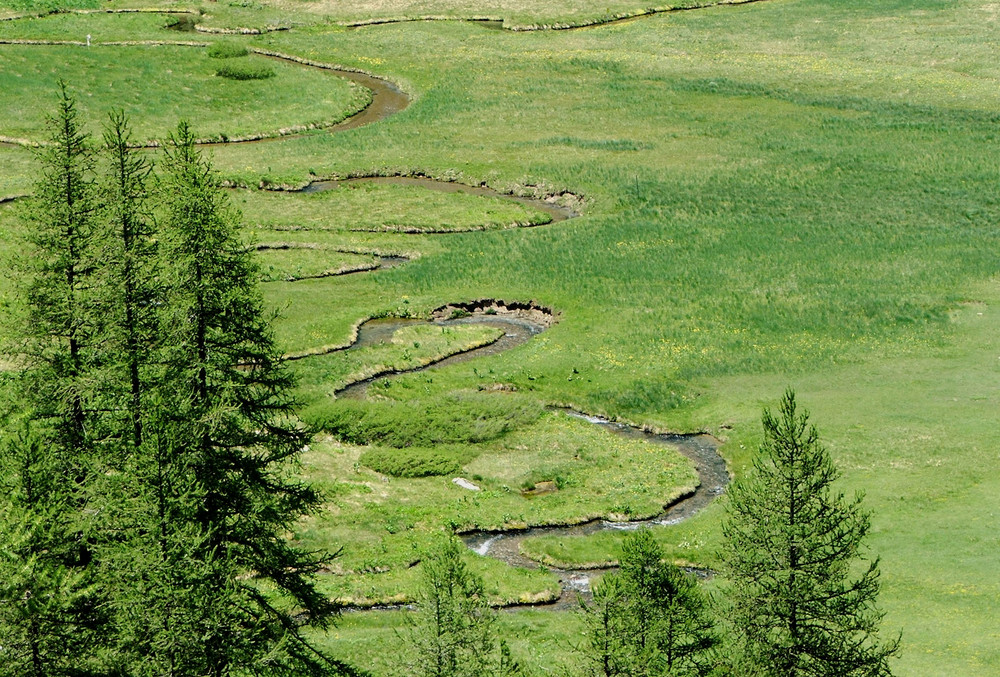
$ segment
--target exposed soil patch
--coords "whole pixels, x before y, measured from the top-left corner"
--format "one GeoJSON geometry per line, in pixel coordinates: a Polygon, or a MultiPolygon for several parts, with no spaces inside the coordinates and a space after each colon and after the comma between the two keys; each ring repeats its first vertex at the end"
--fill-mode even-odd
{"type": "Polygon", "coordinates": [[[510,318],[516,318],[540,327],[548,328],[556,321],[556,314],[552,309],[539,305],[535,301],[523,302],[492,299],[481,299],[468,302],[449,304],[435,309],[432,313],[432,318],[436,321],[454,320],[460,318],[471,316],[510,318]]]}
{"type": "Polygon", "coordinates": [[[521,490],[521,495],[527,498],[534,498],[543,495],[554,493],[558,491],[558,487],[555,481],[542,481],[534,484],[533,488],[521,490]]]}

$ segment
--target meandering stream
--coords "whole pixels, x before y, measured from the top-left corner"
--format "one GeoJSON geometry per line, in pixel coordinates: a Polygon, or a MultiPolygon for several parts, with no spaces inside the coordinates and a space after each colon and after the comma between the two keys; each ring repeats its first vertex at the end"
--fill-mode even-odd
{"type": "MultiPolygon", "coordinates": [[[[694,464],[698,477],[698,485],[694,491],[667,505],[662,513],[652,518],[626,522],[615,522],[598,519],[575,525],[542,526],[506,531],[473,531],[462,534],[463,541],[473,551],[517,567],[537,568],[540,564],[522,554],[521,545],[524,540],[535,536],[578,537],[590,535],[603,531],[636,529],[642,526],[671,525],[691,517],[722,493],[729,480],[725,460],[718,454],[719,440],[707,434],[665,434],[649,432],[633,426],[567,409],[559,409],[562,413],[601,427],[611,434],[674,447],[694,464]]],[[[456,307],[469,313],[464,317],[448,317],[447,307],[437,310],[433,319],[387,318],[369,320],[359,325],[355,342],[336,350],[349,350],[389,342],[399,329],[420,324],[447,326],[462,324],[482,324],[502,329],[504,335],[489,344],[448,356],[416,368],[378,374],[336,391],[336,397],[360,398],[365,396],[372,383],[404,373],[411,373],[500,353],[522,345],[547,328],[555,320],[550,310],[529,304],[506,304],[501,301],[486,300],[456,307]]],[[[429,189],[450,192],[462,192],[514,200],[548,214],[553,222],[566,220],[578,215],[570,209],[550,201],[504,195],[490,189],[418,177],[366,177],[339,181],[317,181],[304,188],[302,193],[333,189],[340,185],[365,182],[416,185],[429,189]]],[[[545,603],[559,609],[572,608],[576,603],[576,595],[589,593],[592,578],[609,570],[605,567],[587,569],[549,568],[559,575],[561,593],[556,601],[545,603]]]]}
{"type": "MultiPolygon", "coordinates": [[[[518,567],[539,567],[538,563],[522,554],[522,541],[535,536],[580,537],[604,531],[636,529],[644,525],[664,525],[675,524],[692,516],[721,494],[730,479],[725,462],[718,453],[719,441],[706,434],[681,435],[651,433],[629,425],[565,409],[562,414],[576,417],[603,428],[611,434],[675,447],[694,463],[700,482],[695,490],[666,507],[663,513],[650,519],[627,522],[595,520],[573,526],[538,526],[525,529],[495,532],[473,531],[462,535],[467,546],[478,553],[518,567]]],[[[380,374],[345,387],[335,394],[339,397],[364,397],[370,384],[376,380],[496,354],[522,345],[547,328],[554,319],[551,311],[533,305],[490,301],[464,304],[472,309],[463,317],[453,317],[439,313],[431,320],[392,318],[365,321],[359,326],[356,338],[350,345],[329,350],[349,350],[389,341],[398,329],[420,323],[444,326],[476,323],[503,329],[503,335],[487,345],[441,358],[435,362],[402,372],[380,374]]],[[[326,129],[331,132],[352,129],[382,120],[406,108],[410,101],[409,96],[392,83],[376,76],[263,49],[250,48],[254,52],[263,56],[330,71],[372,90],[372,102],[356,114],[326,129]]],[[[337,181],[316,181],[304,188],[303,193],[326,190],[345,184],[366,182],[414,185],[433,190],[505,198],[546,213],[554,223],[578,216],[572,208],[558,202],[557,196],[541,199],[503,194],[483,186],[474,186],[422,177],[394,177],[353,178],[337,181]]],[[[589,591],[592,576],[608,569],[551,569],[559,575],[562,593],[554,605],[557,609],[575,605],[574,593],[589,591]]],[[[383,256],[371,270],[380,270],[405,263],[407,259],[397,256],[383,256]]],[[[241,140],[232,139],[222,143],[270,141],[291,135],[241,140]]],[[[79,44],[66,41],[29,41],[33,44],[79,44]]],[[[311,355],[296,355],[288,359],[303,359],[311,355]]]]}

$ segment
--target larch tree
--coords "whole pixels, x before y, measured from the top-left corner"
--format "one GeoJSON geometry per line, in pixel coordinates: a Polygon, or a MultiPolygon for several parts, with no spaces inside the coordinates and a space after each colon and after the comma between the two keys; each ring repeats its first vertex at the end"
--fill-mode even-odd
{"type": "Polygon", "coordinates": [[[729,581],[730,616],[741,653],[742,672],[763,677],[886,677],[891,674],[889,661],[898,652],[899,638],[881,642],[877,634],[884,615],[875,604],[880,587],[878,561],[864,558],[864,540],[870,528],[870,515],[861,508],[862,495],[849,500],[832,488],[839,475],[805,412],[797,411],[794,393],[788,390],[782,399],[776,416],[766,409],[763,415],[764,438],[750,474],[731,485],[724,527],[724,572],[729,581]]]}
{"type": "Polygon", "coordinates": [[[24,423],[20,430],[9,430],[0,448],[0,559],[0,644],[3,660],[3,673],[15,677],[49,677],[61,675],[97,675],[100,663],[95,659],[95,591],[92,570],[78,565],[78,549],[73,534],[67,532],[67,525],[72,524],[78,511],[73,495],[64,488],[64,468],[60,458],[24,423]]]}
{"type": "Polygon", "coordinates": [[[296,520],[318,504],[319,496],[298,478],[298,458],[311,433],[295,417],[292,380],[273,341],[252,253],[239,240],[239,214],[231,208],[210,166],[200,156],[189,128],[183,123],[166,150],[154,208],[149,197],[150,162],[132,146],[126,117],[113,113],[105,132],[101,182],[94,181],[95,158],[78,122],[74,101],[62,86],[59,113],[50,120],[51,138],[41,151],[42,173],[27,211],[19,341],[11,349],[24,368],[6,377],[5,434],[0,447],[0,649],[10,673],[32,677],[105,675],[205,677],[353,674],[350,668],[325,656],[304,638],[304,627],[327,627],[337,607],[315,589],[312,578],[326,557],[299,549],[288,539],[296,520]]]}
{"type": "Polygon", "coordinates": [[[108,628],[100,602],[93,561],[97,524],[91,480],[98,464],[91,427],[93,420],[95,318],[92,279],[95,266],[93,221],[95,205],[92,151],[78,120],[75,103],[62,83],[57,114],[48,119],[49,138],[39,153],[41,174],[24,212],[24,256],[17,266],[19,276],[18,337],[8,348],[23,369],[6,377],[4,437],[0,450],[0,572],[0,638],[6,670],[15,675],[94,674],[98,666],[94,645],[108,628]]]}
{"type": "Polygon", "coordinates": [[[521,668],[512,658],[505,642],[500,639],[496,624],[496,613],[489,607],[482,579],[468,568],[462,557],[463,548],[456,537],[450,535],[440,539],[426,554],[421,563],[423,578],[419,599],[419,614],[409,638],[415,650],[410,661],[404,667],[404,674],[425,677],[511,677],[521,674],[521,668]]]}
{"type": "Polygon", "coordinates": [[[21,265],[23,310],[21,321],[23,344],[15,349],[26,359],[23,395],[35,418],[45,419],[51,427],[52,442],[68,456],[81,480],[86,471],[87,451],[91,444],[88,431],[93,385],[95,326],[96,316],[92,283],[96,262],[94,223],[96,188],[93,176],[93,152],[78,120],[76,106],[64,83],[60,83],[59,112],[47,121],[51,137],[39,153],[43,172],[28,203],[25,228],[27,253],[21,265]]]}
{"type": "Polygon", "coordinates": [[[623,677],[630,674],[633,667],[634,652],[629,641],[630,620],[626,614],[627,600],[620,577],[609,573],[593,586],[593,599],[591,603],[583,606],[585,622],[587,627],[586,640],[583,651],[586,662],[586,674],[596,677],[623,677]]]}
{"type": "Polygon", "coordinates": [[[162,374],[161,316],[165,297],[157,248],[158,233],[152,206],[152,164],[145,153],[133,146],[128,120],[122,112],[112,112],[105,127],[96,219],[96,244],[102,264],[93,276],[100,339],[96,344],[97,378],[101,386],[95,394],[102,415],[94,423],[105,470],[90,481],[102,497],[105,532],[98,544],[101,578],[114,629],[106,641],[111,646],[109,670],[134,676],[185,674],[190,653],[198,654],[197,643],[182,620],[198,613],[192,606],[197,598],[184,589],[193,582],[190,538],[198,536],[184,524],[184,515],[194,510],[193,475],[183,469],[183,459],[169,459],[165,447],[158,445],[162,374]]]}
{"type": "Polygon", "coordinates": [[[147,409],[145,401],[155,389],[158,381],[159,316],[163,299],[157,248],[157,230],[149,193],[152,165],[144,153],[136,149],[125,113],[118,111],[110,114],[103,136],[105,159],[100,181],[96,247],[102,265],[95,275],[96,306],[99,311],[100,340],[97,347],[102,376],[100,394],[105,401],[103,410],[111,414],[105,426],[110,437],[136,452],[143,445],[143,418],[147,409]]]}
{"type": "Polygon", "coordinates": [[[259,273],[251,253],[239,239],[239,215],[229,204],[210,165],[201,157],[190,128],[182,122],[165,151],[162,192],[165,214],[160,238],[165,298],[161,328],[163,383],[159,389],[155,445],[174,483],[166,523],[178,548],[183,548],[190,575],[183,584],[194,592],[189,601],[198,615],[183,618],[198,641],[199,654],[186,656],[197,674],[220,677],[232,674],[327,674],[339,667],[304,640],[302,625],[325,627],[336,608],[312,583],[311,576],[322,564],[321,557],[298,549],[286,538],[296,520],[319,503],[317,493],[294,477],[298,459],[310,433],[296,419],[290,394],[293,382],[274,343],[259,288],[259,273]]]}
{"type": "Polygon", "coordinates": [[[623,543],[619,572],[608,574],[594,589],[594,604],[585,608],[588,631],[587,652],[592,673],[604,677],[685,677],[709,674],[714,668],[712,652],[719,640],[706,600],[694,578],[664,560],[663,552],[647,528],[627,536],[623,543]]]}

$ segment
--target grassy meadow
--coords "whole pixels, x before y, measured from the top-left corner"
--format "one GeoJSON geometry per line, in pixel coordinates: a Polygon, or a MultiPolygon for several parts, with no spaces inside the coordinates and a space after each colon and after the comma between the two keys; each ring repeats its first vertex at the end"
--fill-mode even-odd
{"type": "Polygon", "coordinates": [[[368,91],[317,69],[309,69],[253,55],[230,59],[211,58],[203,47],[149,46],[4,45],[0,85],[9,101],[0,129],[0,135],[37,142],[44,139],[44,122],[39,113],[39,94],[50,91],[53,80],[65,79],[79,99],[81,116],[94,122],[87,127],[97,134],[107,110],[122,109],[135,121],[134,131],[138,140],[164,139],[181,116],[198,122],[199,137],[221,140],[256,135],[276,135],[285,129],[298,126],[325,126],[339,121],[367,105],[371,98],[368,91]],[[239,80],[217,75],[221,68],[233,66],[233,61],[273,74],[265,79],[239,80]],[[314,97],[301,97],[301,91],[311,91],[314,97]]]}
{"type": "MultiPolygon", "coordinates": [[[[557,311],[555,325],[513,351],[396,377],[359,402],[334,398],[331,391],[374,368],[429,361],[490,337],[481,333],[416,330],[365,354],[360,348],[297,361],[303,416],[324,428],[304,459],[308,476],[327,492],[328,502],[296,535],[305,544],[342,551],[322,583],[332,596],[363,603],[411,600],[419,578],[419,548],[446,523],[484,528],[651,512],[691,482],[690,468],[673,452],[623,440],[544,408],[562,404],[661,430],[708,431],[720,438],[732,473],[743,473],[760,439],[760,412],[792,385],[842,471],[843,492],[865,491],[873,517],[870,551],[881,557],[885,630],[904,633],[898,676],[1000,675],[1000,509],[1000,339],[1000,86],[996,33],[1000,7],[986,0],[780,0],[659,15],[580,31],[500,31],[472,22],[427,20],[350,29],[337,22],[390,17],[490,15],[518,25],[578,22],[635,8],[625,3],[535,2],[273,2],[206,4],[207,27],[290,25],[291,30],[244,36],[176,33],[159,14],[67,14],[0,22],[0,40],[221,40],[369,71],[396,83],[412,97],[408,109],[373,125],[336,133],[314,131],[266,143],[214,146],[207,150],[222,176],[237,185],[304,184],[314,177],[419,174],[526,195],[576,194],[581,216],[557,224],[512,201],[389,185],[344,187],[318,194],[232,191],[247,223],[247,242],[295,247],[261,252],[267,302],[281,314],[274,329],[285,351],[302,352],[346,344],[362,319],[386,316],[421,317],[448,303],[487,298],[536,302],[557,311]],[[287,282],[357,266],[392,254],[412,259],[392,269],[287,282]],[[528,500],[520,490],[559,477],[560,491],[528,500]],[[450,483],[458,474],[483,485],[475,496],[450,483]]],[[[0,135],[40,137],[41,113],[54,105],[55,78],[62,72],[97,130],[105,108],[127,106],[141,136],[160,136],[185,114],[200,136],[266,131],[320,119],[364,105],[355,92],[331,74],[268,61],[278,75],[258,82],[209,77],[220,62],[201,48],[0,46],[0,135]],[[132,67],[153,69],[127,97],[114,94],[132,67]],[[234,88],[228,107],[212,108],[221,86],[234,88]]],[[[579,643],[579,619],[541,609],[503,615],[515,652],[541,673],[575,663],[569,647],[579,643]]],[[[385,675],[407,613],[349,613],[323,641],[336,654],[385,675]]],[[[723,507],[719,500],[691,520],[655,531],[677,561],[712,567],[723,507]]],[[[538,538],[523,543],[525,554],[565,566],[615,561],[620,537],[606,534],[580,539],[538,538]]],[[[544,598],[557,584],[547,570],[521,571],[469,554],[497,602],[544,598]]],[[[29,192],[35,171],[30,150],[0,144],[0,197],[29,192]]],[[[15,249],[15,204],[0,205],[0,232],[15,249]]],[[[0,4],[9,15],[31,9],[9,0],[0,4]]],[[[142,5],[186,9],[175,1],[142,5]]]]}

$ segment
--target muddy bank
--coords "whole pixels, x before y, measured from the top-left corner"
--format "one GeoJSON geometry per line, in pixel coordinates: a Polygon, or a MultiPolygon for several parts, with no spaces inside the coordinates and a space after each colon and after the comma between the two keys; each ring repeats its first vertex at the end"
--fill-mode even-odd
{"type": "Polygon", "coordinates": [[[767,0],[719,0],[721,1],[685,6],[673,6],[645,9],[632,12],[621,12],[604,18],[578,22],[561,22],[549,24],[539,24],[515,26],[504,25],[504,29],[516,32],[551,30],[574,30],[594,28],[623,23],[663,14],[668,14],[709,9],[714,8],[736,6],[763,2],[767,0]]]}
{"type": "Polygon", "coordinates": [[[156,14],[171,17],[177,20],[164,26],[165,29],[186,32],[197,32],[209,34],[238,35],[259,35],[277,31],[285,31],[290,30],[290,26],[279,25],[260,28],[230,27],[207,27],[198,23],[198,18],[209,16],[200,9],[166,8],[132,8],[110,9],[69,9],[57,8],[48,11],[20,14],[12,16],[0,17],[0,22],[30,19],[37,19],[64,14],[88,15],[95,14],[156,14]]]}
{"type": "Polygon", "coordinates": [[[370,90],[372,94],[372,99],[368,106],[357,113],[325,129],[332,132],[348,130],[377,122],[405,109],[410,104],[410,97],[392,82],[361,70],[320,62],[262,48],[249,48],[252,53],[280,60],[329,71],[370,90]]]}
{"type": "MultiPolygon", "coordinates": [[[[718,452],[720,441],[707,434],[668,434],[648,432],[636,427],[566,409],[560,409],[566,415],[581,419],[605,429],[611,434],[655,444],[672,446],[695,464],[699,483],[696,489],[669,504],[662,513],[650,519],[622,522],[595,520],[576,525],[564,526],[540,526],[514,531],[489,532],[485,531],[472,531],[462,535],[462,539],[469,548],[481,555],[488,556],[514,566],[536,569],[540,564],[521,553],[521,543],[527,538],[535,536],[575,537],[592,535],[604,531],[630,531],[646,526],[673,525],[691,517],[723,493],[730,479],[725,461],[718,452]]],[[[589,594],[592,579],[615,568],[604,566],[585,569],[564,568],[549,566],[550,570],[558,574],[562,591],[559,599],[547,603],[560,609],[575,606],[577,594],[589,594]]],[[[687,571],[704,577],[709,572],[692,568],[687,571]]]]}
{"type": "Polygon", "coordinates": [[[461,303],[454,303],[439,307],[431,312],[432,319],[437,322],[441,322],[470,316],[488,318],[492,317],[515,318],[540,328],[548,328],[557,320],[557,313],[552,309],[541,305],[534,301],[524,302],[487,298],[461,303]]]}
{"type": "MultiPolygon", "coordinates": [[[[725,461],[718,452],[720,441],[708,434],[677,434],[652,432],[630,425],[562,408],[552,409],[603,428],[611,434],[635,440],[674,447],[694,464],[699,479],[696,487],[667,505],[661,513],[651,518],[624,522],[596,519],[573,525],[534,526],[523,529],[493,531],[473,530],[460,534],[463,541],[472,551],[517,567],[538,568],[540,563],[525,556],[520,548],[524,540],[535,536],[578,537],[609,531],[630,531],[646,526],[660,526],[676,524],[696,514],[723,493],[730,479],[725,461]]],[[[501,352],[523,344],[542,331],[554,321],[555,317],[551,310],[535,304],[482,299],[465,303],[448,304],[434,311],[432,320],[389,318],[369,320],[359,325],[352,343],[339,349],[353,349],[390,342],[398,329],[420,324],[442,326],[476,323],[503,329],[505,334],[493,342],[404,371],[379,374],[336,391],[336,397],[363,398],[372,382],[400,374],[422,371],[432,366],[443,366],[501,352]]],[[[552,562],[545,564],[559,577],[560,593],[555,599],[543,598],[531,602],[506,605],[512,609],[544,606],[560,610],[575,608],[579,596],[588,597],[593,579],[616,568],[603,562],[588,568],[563,568],[552,562]]],[[[687,567],[687,572],[703,577],[711,573],[705,570],[687,567]]],[[[527,500],[544,500],[532,495],[527,500]]]]}
{"type": "MultiPolygon", "coordinates": [[[[465,544],[476,553],[517,567],[538,568],[541,564],[521,554],[520,546],[524,539],[536,536],[576,537],[592,535],[604,531],[631,531],[647,526],[673,525],[691,517],[723,493],[730,479],[724,459],[718,454],[719,440],[707,434],[677,434],[648,432],[636,427],[562,408],[552,409],[603,428],[611,434],[655,444],[672,446],[694,463],[699,481],[697,488],[667,505],[659,515],[648,519],[619,522],[598,519],[575,525],[563,526],[538,526],[520,530],[498,531],[471,531],[460,535],[465,544]]],[[[564,568],[549,566],[549,570],[558,576],[560,591],[555,598],[543,594],[530,601],[505,604],[504,609],[515,611],[523,609],[540,608],[562,611],[578,608],[579,600],[591,598],[591,587],[594,580],[607,573],[616,571],[617,567],[606,563],[589,568],[564,568]]],[[[359,605],[347,607],[354,611],[413,608],[411,604],[404,602],[399,604],[359,605]]],[[[688,573],[703,579],[712,576],[711,570],[693,567],[681,567],[688,573]]]]}
{"type": "MultiPolygon", "coordinates": [[[[495,346],[498,352],[520,345],[547,328],[552,323],[540,324],[518,317],[517,311],[503,311],[495,314],[479,313],[467,316],[441,320],[429,320],[413,318],[370,318],[357,323],[352,329],[350,340],[342,344],[321,347],[300,352],[286,354],[283,359],[292,361],[391,341],[392,335],[399,329],[417,324],[444,326],[479,323],[496,326],[505,330],[505,335],[500,337],[494,344],[477,349],[471,353],[450,356],[429,364],[402,373],[424,369],[430,366],[461,361],[470,357],[493,354],[489,349],[495,346]]],[[[361,384],[352,384],[349,389],[361,384]]]]}
{"type": "MultiPolygon", "coordinates": [[[[455,21],[475,24],[491,30],[505,30],[513,32],[524,32],[554,30],[571,30],[591,28],[626,22],[657,15],[763,2],[767,0],[719,0],[687,6],[668,6],[652,7],[629,12],[621,12],[602,18],[578,21],[555,22],[543,24],[508,24],[503,17],[492,15],[461,17],[439,15],[400,16],[338,21],[336,25],[354,29],[392,24],[424,22],[455,21]]],[[[291,26],[281,25],[259,28],[237,27],[211,27],[198,24],[194,17],[205,16],[204,11],[195,9],[126,8],[122,9],[62,9],[0,17],[0,21],[14,21],[24,19],[35,19],[57,14],[89,14],[104,13],[109,14],[140,13],[174,15],[191,15],[190,27],[176,28],[172,25],[165,28],[221,35],[259,35],[277,31],[291,31],[291,26]]]]}
{"type": "Polygon", "coordinates": [[[477,24],[491,29],[502,30],[504,22],[502,17],[490,16],[459,17],[440,15],[422,15],[418,16],[411,16],[383,17],[350,21],[340,21],[337,25],[347,28],[362,28],[403,23],[428,22],[446,22],[450,21],[477,24]]]}
{"type": "Polygon", "coordinates": [[[165,29],[180,32],[194,32],[196,28],[196,18],[197,14],[191,13],[168,14],[169,21],[164,27],[165,29]]]}
{"type": "Polygon", "coordinates": [[[460,17],[437,15],[425,15],[413,17],[387,17],[338,22],[338,25],[350,28],[360,28],[391,24],[422,22],[449,21],[472,23],[494,30],[504,30],[512,32],[530,32],[587,29],[628,22],[657,15],[707,9],[719,7],[734,6],[763,2],[767,0],[720,0],[715,2],[700,3],[688,6],[668,6],[654,7],[628,12],[620,12],[606,17],[588,20],[530,24],[509,24],[501,17],[460,17]]]}
{"type": "Polygon", "coordinates": [[[280,32],[292,30],[290,26],[278,25],[273,25],[262,28],[234,27],[235,28],[215,27],[210,27],[199,24],[195,24],[193,28],[195,32],[206,34],[225,35],[262,35],[274,32],[280,32]]]}
{"type": "Polygon", "coordinates": [[[62,14],[76,14],[80,15],[99,14],[153,14],[176,15],[201,15],[200,10],[176,8],[172,9],[158,8],[83,9],[58,8],[39,12],[18,14],[13,16],[0,17],[0,22],[42,18],[62,14]]]}

